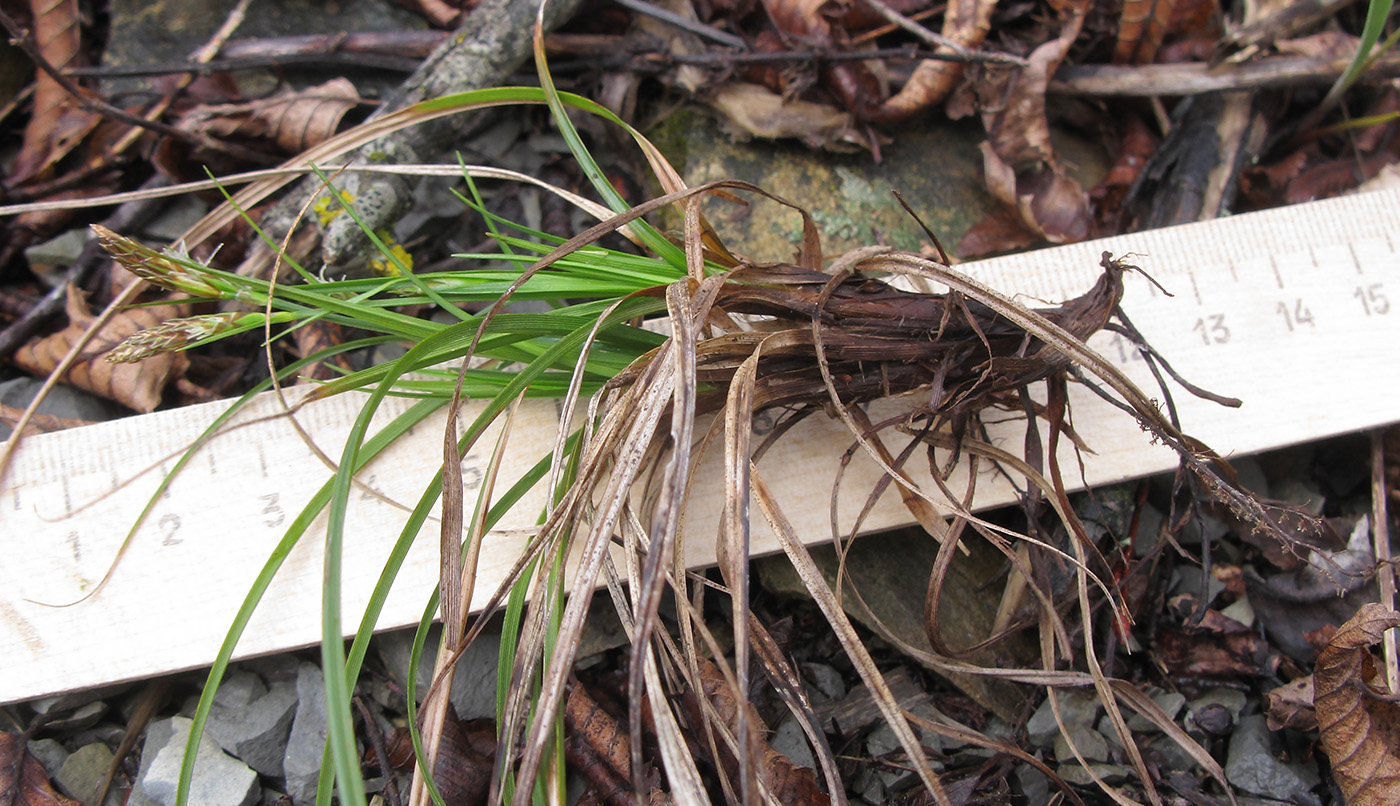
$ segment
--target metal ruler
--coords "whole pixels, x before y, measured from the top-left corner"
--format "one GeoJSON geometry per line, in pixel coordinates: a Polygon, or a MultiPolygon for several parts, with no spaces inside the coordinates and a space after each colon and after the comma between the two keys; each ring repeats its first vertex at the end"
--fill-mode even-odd
{"type": "MultiPolygon", "coordinates": [[[[179,454],[226,405],[222,402],[136,417],[25,440],[0,498],[0,703],[209,664],[248,586],[300,507],[331,474],[282,418],[236,428],[207,444],[163,496],[106,587],[72,608],[45,605],[76,600],[103,577],[128,527],[179,454]]],[[[1400,421],[1400,193],[1393,189],[964,265],[961,270],[1032,305],[1079,295],[1096,279],[1101,252],[1127,253],[1175,296],[1166,297],[1140,278],[1129,276],[1125,309],[1141,331],[1192,383],[1246,401],[1237,411],[1175,393],[1185,429],[1228,457],[1400,421]]],[[[811,418],[781,440],[760,466],[804,540],[829,541],[832,488],[849,435],[838,423],[811,418]]],[[[321,550],[315,528],[293,552],[245,634],[239,654],[255,656],[318,642],[321,550]]],[[[1169,450],[1151,446],[1133,419],[1088,394],[1074,393],[1074,423],[1095,453],[1087,457],[1086,482],[1097,485],[1167,470],[1176,464],[1169,450]]],[[[355,493],[344,560],[345,623],[353,627],[406,514],[369,493],[355,493]]],[[[412,504],[440,462],[441,416],[424,422],[360,476],[365,484],[394,501],[412,504]]],[[[381,620],[381,628],[415,624],[437,577],[436,525],[430,521],[399,578],[381,620]]],[[[518,415],[501,484],[509,484],[550,449],[558,422],[553,402],[529,402],[518,415]]],[[[686,521],[691,566],[712,563],[721,496],[716,460],[697,472],[686,521]]],[[[543,499],[537,490],[486,540],[477,590],[487,596],[527,539],[543,499]]],[[[297,418],[327,454],[335,457],[363,398],[347,395],[308,407],[297,418]]],[[[880,473],[859,454],[841,479],[837,520],[847,530],[880,473]]],[[[1152,395],[1156,387],[1133,352],[1109,334],[1090,342],[1152,395]]],[[[909,524],[912,520],[894,492],[887,492],[863,527],[869,531],[909,524]]],[[[989,507],[1013,500],[1007,485],[991,475],[979,481],[977,506],[989,507]]],[[[463,460],[468,493],[479,484],[484,454],[463,460]]],[[[279,410],[274,398],[265,397],[237,420],[242,423],[279,410]]],[[[909,405],[897,400],[877,403],[874,419],[909,405]]],[[[1007,424],[997,437],[1018,449],[1017,425],[1007,424]]],[[[776,547],[755,523],[755,551],[776,547]]],[[[408,407],[390,403],[386,417],[408,407]]]]}

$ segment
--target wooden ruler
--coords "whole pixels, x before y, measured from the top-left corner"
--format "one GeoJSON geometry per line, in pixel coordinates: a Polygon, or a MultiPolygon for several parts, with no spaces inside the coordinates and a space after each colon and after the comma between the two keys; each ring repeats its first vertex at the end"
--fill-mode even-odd
{"type": "MultiPolygon", "coordinates": [[[[110,581],[96,596],[71,607],[49,606],[78,599],[104,575],[125,533],[175,459],[227,404],[218,403],[146,415],[25,440],[0,500],[0,703],[197,667],[210,663],[249,584],[304,503],[331,474],[282,418],[239,427],[206,445],[160,500],[110,581]]],[[[1227,455],[1253,452],[1400,421],[1400,191],[1383,191],[969,264],[961,270],[1032,305],[1079,295],[1096,279],[1101,252],[1128,253],[1176,296],[1169,298],[1130,274],[1125,309],[1142,332],[1192,383],[1246,401],[1237,411],[1176,394],[1185,429],[1227,455]]],[[[839,424],[813,417],[786,436],[761,464],[799,532],[812,542],[829,541],[832,486],[850,436],[839,424]]],[[[248,657],[317,643],[322,551],[315,528],[287,561],[243,638],[239,653],[248,657]]],[[[1158,472],[1175,466],[1173,454],[1150,444],[1133,419],[1088,394],[1075,394],[1075,425],[1096,453],[1088,458],[1087,481],[1097,485],[1158,472]]],[[[404,510],[357,491],[346,536],[344,620],[352,629],[405,518],[404,510]]],[[[440,462],[441,416],[424,422],[360,476],[365,484],[392,500],[412,505],[440,462]]],[[[430,521],[402,572],[380,620],[382,629],[416,623],[437,577],[436,524],[430,521]]],[[[481,562],[480,597],[488,595],[527,539],[543,500],[537,490],[488,537],[481,562]]],[[[550,449],[558,423],[553,402],[524,405],[513,430],[503,483],[508,485],[550,449]]],[[[686,522],[691,566],[711,563],[722,493],[714,461],[697,474],[686,522]]],[[[335,457],[363,398],[347,395],[308,407],[297,418],[327,454],[335,457]]],[[[847,529],[879,475],[872,462],[858,455],[842,478],[836,518],[847,529]]],[[[1110,335],[1091,342],[1153,395],[1154,384],[1132,352],[1110,335]]],[[[864,525],[866,531],[905,525],[912,519],[890,491],[864,525]]],[[[1006,485],[990,475],[978,483],[979,508],[1012,501],[1006,485]]],[[[468,492],[479,484],[484,455],[472,454],[463,461],[468,492]]],[[[279,410],[274,398],[264,397],[237,419],[243,423],[279,410]]],[[[995,433],[1014,451],[1021,444],[1014,423],[995,433]]],[[[884,401],[871,416],[900,411],[908,402],[884,401]]],[[[776,548],[756,523],[756,552],[776,548]]],[[[407,404],[389,404],[386,416],[403,410],[407,404]]]]}

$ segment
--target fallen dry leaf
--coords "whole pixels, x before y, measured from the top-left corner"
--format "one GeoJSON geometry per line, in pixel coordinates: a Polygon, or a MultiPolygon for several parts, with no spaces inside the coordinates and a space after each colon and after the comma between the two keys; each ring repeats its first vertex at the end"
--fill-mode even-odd
{"type": "Polygon", "coordinates": [[[783,97],[755,84],[732,82],[721,86],[708,97],[708,102],[745,133],[751,136],[774,139],[790,137],[799,139],[811,147],[837,151],[852,151],[865,141],[856,131],[854,118],[848,113],[829,106],[783,97]]]}
{"type": "MultiPolygon", "coordinates": [[[[1235,677],[1269,677],[1277,670],[1280,659],[1258,632],[1212,609],[1206,610],[1198,625],[1163,626],[1157,638],[1155,650],[1163,665],[1172,676],[1235,677]]],[[[1188,610],[1193,606],[1190,597],[1178,597],[1178,608],[1188,610]]]]}
{"type": "Polygon", "coordinates": [[[1267,724],[1270,730],[1276,731],[1287,728],[1305,731],[1315,730],[1318,726],[1313,704],[1315,695],[1312,676],[1298,679],[1269,691],[1267,695],[1267,724]]]}
{"type": "MultiPolygon", "coordinates": [[[[88,344],[62,380],[73,386],[109,398],[142,413],[153,411],[160,403],[164,387],[170,381],[182,375],[188,365],[188,359],[181,353],[162,353],[135,364],[110,364],[105,359],[107,354],[129,336],[175,317],[188,315],[187,305],[153,307],[137,307],[121,312],[88,344]]],[[[94,318],[79,292],[70,287],[66,308],[70,322],[63,330],[28,344],[15,352],[14,361],[17,366],[35,375],[46,375],[56,367],[94,318]]]]}
{"type": "Polygon", "coordinates": [[[955,251],[959,258],[974,259],[1027,249],[1041,242],[1040,236],[1026,228],[1017,214],[1007,207],[997,207],[989,212],[984,218],[968,230],[958,244],[955,251]]]}
{"type": "MultiPolygon", "coordinates": [[[[64,88],[45,72],[39,71],[36,77],[33,101],[33,112],[25,130],[23,144],[6,181],[11,187],[44,175],[79,143],[99,122],[100,116],[77,105],[64,88]]],[[[77,0],[31,0],[34,44],[49,63],[60,70],[81,66],[81,30],[77,0]]]]}
{"type": "MultiPolygon", "coordinates": [[[[843,27],[833,25],[830,17],[840,14],[846,4],[827,0],[762,0],[770,19],[782,34],[780,42],[800,42],[809,47],[815,46],[843,50],[850,50],[850,37],[843,27]]],[[[879,106],[885,94],[879,79],[866,64],[856,61],[822,63],[818,71],[818,78],[821,85],[858,119],[868,120],[879,106]]]]}
{"type": "MultiPolygon", "coordinates": [[[[50,433],[91,424],[92,421],[39,413],[32,417],[26,427],[26,433],[50,433]]],[[[0,403],[0,422],[13,429],[23,415],[24,409],[0,403]]]]}
{"type": "Polygon", "coordinates": [[[1051,242],[1060,243],[1082,240],[1089,236],[1092,220],[1087,196],[1077,182],[1068,175],[1051,144],[1045,97],[1048,82],[1082,29],[1085,10],[1083,3],[1067,9],[1059,36],[1036,48],[1014,81],[1005,105],[983,116],[989,138],[982,148],[987,186],[992,195],[1018,211],[1024,224],[1051,242]]]}
{"type": "Polygon", "coordinates": [[[8,733],[0,733],[0,803],[16,806],[82,806],[79,802],[62,796],[53,789],[40,762],[28,753],[22,736],[8,733]]]}
{"type": "MultiPolygon", "coordinates": [[[[924,60],[916,68],[902,89],[886,101],[871,117],[875,122],[890,123],[903,121],[942,102],[947,97],[962,78],[965,67],[964,63],[924,60]]],[[[996,0],[949,0],[941,32],[942,36],[967,49],[975,49],[981,46],[990,30],[992,14],[996,7],[996,0]]]]}
{"type": "Polygon", "coordinates": [[[1314,705],[1321,734],[1321,745],[1331,761],[1332,773],[1349,806],[1390,806],[1400,802],[1400,704],[1389,699],[1392,695],[1369,650],[1389,628],[1400,627],[1400,614],[1374,602],[1362,606],[1336,633],[1319,655],[1314,674],[1314,705]]]}
{"type": "Polygon", "coordinates": [[[1146,64],[1154,61],[1165,35],[1177,0],[1124,0],[1120,16],[1113,58],[1114,64],[1146,64]]]}
{"type": "Polygon", "coordinates": [[[353,84],[345,77],[339,77],[324,84],[298,91],[286,90],[252,102],[228,104],[201,104],[188,110],[176,124],[181,129],[218,138],[265,139],[275,142],[279,148],[288,153],[299,153],[326,140],[335,133],[346,113],[362,101],[353,84]]]}

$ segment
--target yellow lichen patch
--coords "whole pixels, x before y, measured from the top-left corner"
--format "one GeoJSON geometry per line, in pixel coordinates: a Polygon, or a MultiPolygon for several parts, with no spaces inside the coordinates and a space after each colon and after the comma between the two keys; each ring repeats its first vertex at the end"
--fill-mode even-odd
{"type": "MultiPolygon", "coordinates": [[[[320,195],[314,202],[312,208],[321,226],[327,226],[330,221],[343,212],[343,206],[328,195],[320,195]]],[[[348,205],[354,201],[354,196],[346,190],[335,191],[343,204],[348,205]]]]}
{"type": "Polygon", "coordinates": [[[387,249],[387,253],[382,252],[370,258],[369,262],[372,270],[377,274],[383,276],[399,276],[411,271],[413,266],[413,259],[410,253],[400,244],[393,237],[387,230],[381,229],[375,233],[387,249]]]}

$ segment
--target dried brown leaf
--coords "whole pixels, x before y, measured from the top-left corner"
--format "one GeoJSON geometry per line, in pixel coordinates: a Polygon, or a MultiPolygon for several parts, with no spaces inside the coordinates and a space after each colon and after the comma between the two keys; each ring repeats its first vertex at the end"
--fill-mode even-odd
{"type": "Polygon", "coordinates": [[[837,151],[852,151],[865,141],[857,132],[853,115],[829,106],[783,97],[755,84],[731,82],[719,87],[708,99],[710,103],[743,132],[751,136],[773,139],[790,137],[799,139],[811,147],[837,151]]]}
{"type": "Polygon", "coordinates": [[[1035,48],[1028,60],[1028,64],[1015,79],[1006,104],[984,118],[989,138],[982,148],[988,188],[998,198],[1017,210],[1026,226],[1056,243],[1082,240],[1090,234],[1091,217],[1087,196],[1075,180],[1069,177],[1051,144],[1045,97],[1048,82],[1078,35],[1084,19],[1082,8],[1072,8],[1066,16],[1059,37],[1035,48]]]}
{"type": "MultiPolygon", "coordinates": [[[[876,122],[889,123],[906,120],[944,101],[962,78],[965,65],[961,63],[926,60],[919,64],[903,88],[886,101],[872,117],[876,122]]],[[[975,49],[981,46],[990,30],[991,19],[997,0],[949,0],[941,32],[942,36],[967,49],[975,49]]]]}
{"type": "Polygon", "coordinates": [[[1332,773],[1349,806],[1386,806],[1400,802],[1400,704],[1394,701],[1382,674],[1378,670],[1368,647],[1381,641],[1383,632],[1400,626],[1400,614],[1374,602],[1362,606],[1353,618],[1344,624],[1320,653],[1314,674],[1314,702],[1323,748],[1332,763],[1332,773]]]}
{"type": "Polygon", "coordinates": [[[1269,645],[1256,631],[1213,610],[1207,610],[1197,626],[1173,626],[1162,629],[1157,638],[1155,650],[1163,665],[1174,676],[1239,677],[1257,677],[1271,675],[1280,659],[1273,654],[1269,645]]]}
{"type": "Polygon", "coordinates": [[[54,791],[40,762],[27,752],[23,736],[7,733],[0,733],[0,803],[16,806],[80,806],[79,802],[62,796],[54,791]]]}
{"type": "Polygon", "coordinates": [[[1267,693],[1267,723],[1270,730],[1278,731],[1284,728],[1290,728],[1303,731],[1309,731],[1318,729],[1317,718],[1313,707],[1314,697],[1313,677],[1307,676],[1278,687],[1267,693]]]}
{"type": "Polygon", "coordinates": [[[1118,232],[1121,228],[1119,223],[1123,201],[1160,145],[1160,139],[1139,116],[1129,114],[1122,120],[1116,158],[1105,178],[1088,193],[1093,202],[1100,232],[1118,232]]]}
{"type": "Polygon", "coordinates": [[[971,259],[1027,249],[1041,241],[1041,236],[1025,227],[1018,215],[1008,208],[995,208],[980,221],[968,230],[956,248],[956,253],[960,258],[971,259]]]}
{"type": "Polygon", "coordinates": [[[763,0],[763,5],[771,21],[782,31],[793,36],[824,44],[831,41],[831,26],[823,14],[824,8],[837,4],[827,0],[763,0]]]}
{"type": "MultiPolygon", "coordinates": [[[[761,746],[756,754],[760,759],[760,778],[779,803],[824,806],[830,803],[830,797],[820,789],[815,771],[808,767],[798,767],[786,756],[764,743],[757,736],[750,734],[750,741],[761,746]]],[[[702,657],[697,660],[703,694],[714,708],[718,716],[732,732],[737,727],[740,709],[753,709],[749,703],[741,703],[735,696],[730,686],[713,663],[702,657]]],[[[725,745],[721,744],[719,762],[729,773],[737,781],[738,761],[725,745]]],[[[762,724],[757,714],[751,712],[749,718],[752,725],[762,724]]],[[[693,709],[694,717],[699,717],[699,710],[693,709]]]]}
{"type": "MultiPolygon", "coordinates": [[[[48,173],[52,166],[70,152],[99,122],[100,116],[78,106],[63,87],[44,71],[38,71],[33,98],[34,111],[25,129],[23,144],[6,182],[12,186],[48,173]]],[[[31,0],[30,5],[33,20],[33,37],[35,45],[46,60],[59,70],[80,66],[82,61],[80,20],[77,0],[31,0]]]]}
{"type": "Polygon", "coordinates": [[[1176,0],[1124,0],[1113,57],[1114,64],[1149,64],[1155,59],[1167,30],[1176,5],[1176,0]]]}
{"type": "Polygon", "coordinates": [[[629,806],[636,802],[635,793],[639,788],[650,793],[650,802],[654,804],[670,803],[670,798],[662,793],[658,787],[659,779],[654,768],[647,768],[648,779],[639,786],[630,781],[631,740],[626,726],[608,712],[576,681],[570,681],[564,712],[566,726],[565,751],[569,762],[589,780],[599,801],[620,806],[629,806]]]}
{"type": "MultiPolygon", "coordinates": [[[[27,425],[26,434],[56,432],[91,424],[92,421],[40,413],[33,416],[27,425]]],[[[0,403],[0,422],[13,429],[24,413],[24,409],[0,403]]]]}
{"type": "Polygon", "coordinates": [[[324,84],[298,91],[286,90],[254,102],[229,104],[202,104],[191,109],[182,116],[177,125],[182,129],[218,138],[265,139],[275,142],[279,148],[289,153],[299,153],[324,141],[335,133],[346,113],[360,103],[361,99],[353,84],[345,77],[339,77],[324,84]]]}
{"type": "MultiPolygon", "coordinates": [[[[88,344],[62,380],[70,385],[114,400],[142,413],[153,411],[160,403],[163,390],[167,383],[182,375],[188,365],[188,359],[181,353],[163,353],[136,364],[110,364],[105,360],[107,355],[129,336],[160,324],[173,316],[185,315],[183,306],[164,306],[160,308],[138,307],[120,313],[88,344]]],[[[83,334],[93,317],[80,293],[70,287],[67,305],[69,323],[63,330],[28,344],[15,352],[14,362],[24,370],[37,375],[49,374],[83,334]]]]}
{"type": "Polygon", "coordinates": [[[434,779],[445,801],[449,803],[480,803],[485,801],[489,789],[495,754],[495,732],[492,723],[480,721],[464,723],[457,718],[453,709],[448,708],[434,767],[434,779]]]}

